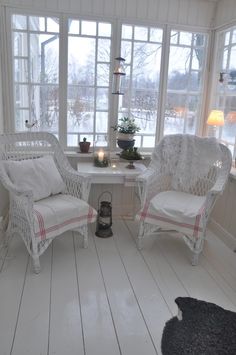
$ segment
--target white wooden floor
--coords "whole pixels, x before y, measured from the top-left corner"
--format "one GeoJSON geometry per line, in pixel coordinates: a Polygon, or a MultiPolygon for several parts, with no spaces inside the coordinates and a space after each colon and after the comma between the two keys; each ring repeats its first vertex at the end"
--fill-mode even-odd
{"type": "Polygon", "coordinates": [[[0,355],[54,355],[118,355],[146,355],[161,354],[160,347],[162,332],[165,322],[177,313],[177,309],[174,301],[177,296],[190,296],[216,303],[228,309],[236,311],[236,255],[210,232],[199,267],[190,266],[190,254],[184,242],[175,236],[165,235],[157,237],[149,237],[145,240],[142,252],[137,251],[134,239],[138,227],[134,221],[114,221],[113,229],[114,237],[106,240],[91,236],[88,249],[82,249],[80,237],[73,237],[71,232],[57,239],[41,258],[42,270],[39,275],[33,274],[28,256],[22,241],[17,238],[12,239],[7,258],[2,263],[2,270],[0,274],[0,355]]]}

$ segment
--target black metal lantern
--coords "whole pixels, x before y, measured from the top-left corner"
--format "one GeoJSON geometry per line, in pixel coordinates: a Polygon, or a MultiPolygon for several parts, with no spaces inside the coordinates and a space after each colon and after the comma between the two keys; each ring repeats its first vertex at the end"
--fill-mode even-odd
{"type": "Polygon", "coordinates": [[[113,234],[111,227],[112,225],[112,195],[109,191],[105,191],[99,196],[98,201],[98,211],[97,222],[96,231],[95,235],[102,238],[107,238],[112,236],[113,234]],[[107,200],[101,201],[101,198],[106,194],[109,196],[109,200],[107,200]]]}
{"type": "Polygon", "coordinates": [[[126,74],[124,69],[124,65],[125,59],[121,57],[119,57],[115,58],[116,62],[115,68],[113,74],[112,93],[112,94],[119,95],[124,95],[123,88],[123,82],[122,84],[123,79],[126,74]]]}

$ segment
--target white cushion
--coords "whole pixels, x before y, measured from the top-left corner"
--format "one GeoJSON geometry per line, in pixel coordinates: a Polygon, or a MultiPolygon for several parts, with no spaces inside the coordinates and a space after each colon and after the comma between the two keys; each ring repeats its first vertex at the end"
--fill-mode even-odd
{"type": "Polygon", "coordinates": [[[11,180],[18,188],[26,190],[32,190],[33,192],[34,202],[52,195],[57,194],[65,191],[65,185],[59,172],[52,156],[48,155],[43,157],[35,159],[31,159],[19,161],[6,161],[8,173],[11,180]]]}
{"type": "Polygon", "coordinates": [[[145,222],[160,226],[161,228],[172,229],[176,230],[194,238],[198,238],[203,231],[202,219],[201,217],[205,208],[205,196],[197,196],[183,192],[177,191],[165,191],[158,194],[151,199],[149,204],[145,205],[143,209],[137,214],[137,219],[142,220],[145,222]]]}
{"type": "Polygon", "coordinates": [[[36,238],[38,238],[41,240],[52,238],[63,233],[68,230],[74,230],[81,226],[96,221],[97,212],[89,205],[84,201],[69,195],[59,194],[58,195],[52,196],[34,203],[34,226],[36,238]]]}

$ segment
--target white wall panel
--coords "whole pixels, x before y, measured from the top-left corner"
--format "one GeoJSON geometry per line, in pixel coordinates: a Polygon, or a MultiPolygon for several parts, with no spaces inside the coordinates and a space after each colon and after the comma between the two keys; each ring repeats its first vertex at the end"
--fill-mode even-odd
{"type": "Polygon", "coordinates": [[[138,0],[137,1],[136,5],[137,11],[137,17],[138,19],[142,19],[146,18],[147,20],[147,11],[148,1],[138,0]]]}
{"type": "Polygon", "coordinates": [[[219,27],[233,21],[236,21],[236,1],[234,0],[221,0],[218,5],[217,8],[216,16],[214,24],[215,27],[219,27]]]}
{"type": "MultiPolygon", "coordinates": [[[[49,0],[51,1],[47,1],[46,5],[47,9],[52,10],[54,10],[58,8],[58,0],[49,0]]],[[[68,3],[69,4],[70,4],[69,0],[68,3]]]]}
{"type": "MultiPolygon", "coordinates": [[[[100,13],[103,9],[104,11],[104,15],[106,15],[110,17],[114,16],[115,10],[115,0],[103,0],[102,2],[100,1],[97,2],[101,2],[100,7],[100,13]]],[[[97,13],[95,10],[94,14],[96,14],[97,13]]],[[[98,13],[99,14],[99,11],[98,13]]]]}
{"type": "Polygon", "coordinates": [[[112,13],[110,12],[111,8],[110,2],[106,1],[106,5],[103,0],[96,0],[98,1],[93,1],[92,8],[92,12],[95,14],[99,15],[103,15],[105,12],[107,16],[108,14],[113,15],[114,7],[112,13]]]}
{"type": "Polygon", "coordinates": [[[113,15],[123,17],[126,15],[126,0],[120,0],[115,2],[115,14],[113,15]]]}
{"type": "Polygon", "coordinates": [[[158,16],[158,20],[162,22],[166,22],[167,17],[168,19],[168,14],[169,2],[172,0],[165,0],[167,1],[160,0],[159,3],[158,16]]]}
{"type": "MultiPolygon", "coordinates": [[[[79,15],[93,15],[106,16],[118,18],[137,19],[145,21],[151,20],[163,23],[171,23],[205,27],[209,27],[210,25],[216,4],[214,1],[198,0],[121,0],[117,1],[113,0],[67,0],[69,1],[61,0],[0,0],[0,3],[13,6],[22,6],[24,7],[44,10],[47,9],[54,11],[79,13],[79,15]]],[[[220,16],[218,11],[218,21],[223,21],[220,16]]],[[[231,5],[232,8],[232,0],[228,0],[231,5]]],[[[224,18],[228,16],[228,14],[224,14],[224,18]]],[[[229,10],[230,15],[231,14],[232,10],[229,10]]],[[[235,4],[234,9],[236,8],[236,2],[235,4]]],[[[226,0],[221,0],[225,2],[226,0]]]]}
{"type": "Polygon", "coordinates": [[[183,24],[189,23],[188,22],[189,10],[189,6],[190,4],[189,0],[181,0],[179,1],[178,16],[178,23],[183,24]]]}
{"type": "Polygon", "coordinates": [[[199,1],[198,10],[198,14],[197,21],[200,26],[205,26],[206,22],[208,22],[209,26],[209,28],[212,24],[212,20],[214,13],[215,5],[213,2],[199,1]]]}
{"type": "MultiPolygon", "coordinates": [[[[58,5],[58,10],[62,12],[65,12],[69,10],[70,6],[70,5],[69,1],[61,0],[57,0],[58,4],[57,7],[58,5]]],[[[51,0],[50,1],[51,3],[51,0]]]]}
{"type": "Polygon", "coordinates": [[[126,16],[130,18],[136,18],[137,16],[137,1],[135,0],[133,1],[127,1],[126,4],[126,16]]]}
{"type": "Polygon", "coordinates": [[[92,5],[93,1],[91,0],[82,0],[81,3],[81,13],[88,14],[92,14],[92,5]]]}
{"type": "Polygon", "coordinates": [[[158,18],[157,13],[158,15],[159,0],[148,0],[147,3],[147,18],[152,21],[157,19],[158,18]]]}
{"type": "Polygon", "coordinates": [[[69,8],[70,12],[77,14],[79,14],[81,10],[81,1],[79,0],[70,0],[70,10],[69,8]]]}

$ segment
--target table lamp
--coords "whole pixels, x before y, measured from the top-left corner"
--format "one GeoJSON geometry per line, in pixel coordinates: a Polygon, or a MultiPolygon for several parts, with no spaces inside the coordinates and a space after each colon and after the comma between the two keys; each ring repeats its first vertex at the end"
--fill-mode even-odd
{"type": "Polygon", "coordinates": [[[213,136],[216,137],[216,133],[217,127],[225,125],[224,124],[224,115],[223,111],[219,110],[211,110],[211,111],[208,117],[207,121],[207,125],[212,126],[212,128],[213,136]]]}

